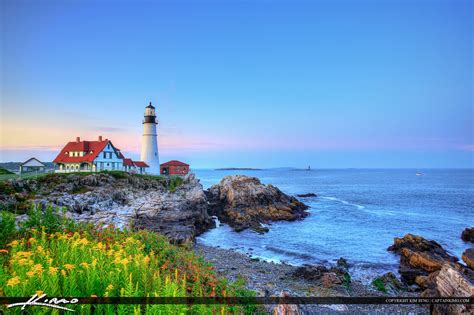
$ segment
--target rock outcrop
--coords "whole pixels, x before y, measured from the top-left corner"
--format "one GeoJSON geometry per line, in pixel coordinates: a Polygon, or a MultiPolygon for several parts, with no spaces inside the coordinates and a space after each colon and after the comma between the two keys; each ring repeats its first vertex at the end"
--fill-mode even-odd
{"type": "MultiPolygon", "coordinates": [[[[103,226],[111,224],[120,227],[133,225],[138,228],[144,228],[157,231],[169,237],[171,242],[180,243],[192,240],[196,236],[214,225],[212,220],[207,213],[207,201],[202,186],[196,178],[192,175],[185,178],[183,184],[170,191],[170,178],[132,175],[122,172],[110,172],[112,173],[72,174],[54,174],[32,180],[19,179],[10,183],[16,194],[28,194],[31,198],[31,202],[45,206],[50,205],[66,207],[68,216],[80,222],[89,222],[103,226]]],[[[0,198],[6,202],[12,202],[9,198],[0,198]]]]}
{"type": "Polygon", "coordinates": [[[469,242],[473,242],[474,244],[474,227],[472,227],[464,229],[461,235],[461,239],[464,241],[469,242]]]}
{"type": "Polygon", "coordinates": [[[465,250],[462,255],[462,259],[470,269],[474,270],[474,248],[468,248],[470,249],[465,250]]]}
{"type": "Polygon", "coordinates": [[[273,185],[263,185],[257,177],[237,176],[228,176],[222,179],[220,183],[209,188],[206,193],[209,203],[209,214],[218,216],[220,220],[228,224],[237,231],[241,231],[248,228],[259,230],[262,224],[272,221],[285,220],[290,221],[300,219],[305,217],[309,214],[305,211],[308,207],[293,197],[286,195],[273,185]]]}
{"type": "MultiPolygon", "coordinates": [[[[440,270],[430,274],[428,284],[428,289],[423,292],[421,296],[425,297],[470,297],[474,296],[474,289],[473,274],[465,269],[454,264],[445,263],[440,270]]],[[[448,314],[456,315],[461,314],[473,314],[474,310],[473,306],[469,304],[435,304],[433,314],[443,315],[448,314]]]]}
{"type": "Polygon", "coordinates": [[[449,254],[436,242],[431,240],[427,240],[420,236],[416,236],[411,234],[407,234],[402,238],[395,238],[393,245],[388,248],[388,250],[400,254],[400,262],[399,271],[403,281],[409,284],[415,283],[418,276],[426,276],[433,272],[441,269],[444,263],[449,262],[457,262],[458,258],[449,254]]]}

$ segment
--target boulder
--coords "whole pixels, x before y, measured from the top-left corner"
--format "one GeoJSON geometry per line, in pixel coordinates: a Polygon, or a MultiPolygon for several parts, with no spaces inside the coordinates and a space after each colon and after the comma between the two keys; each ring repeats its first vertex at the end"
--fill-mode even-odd
{"type": "Polygon", "coordinates": [[[400,254],[400,262],[399,271],[403,281],[409,284],[414,284],[417,277],[420,276],[426,276],[435,271],[440,270],[445,262],[457,262],[458,258],[449,254],[436,242],[431,240],[427,240],[420,236],[416,236],[411,234],[407,234],[402,238],[395,238],[393,245],[388,248],[388,250],[400,254]]]}
{"type": "Polygon", "coordinates": [[[262,231],[260,228],[262,223],[267,223],[271,221],[285,220],[290,221],[305,218],[308,214],[305,210],[309,207],[302,203],[295,198],[287,195],[282,192],[275,186],[262,184],[258,178],[238,175],[224,177],[219,184],[214,185],[206,191],[206,195],[209,202],[209,214],[218,216],[219,220],[230,225],[234,230],[239,231],[249,228],[256,230],[262,231]]]}
{"type": "Polygon", "coordinates": [[[323,287],[327,288],[331,288],[335,286],[335,285],[339,285],[343,283],[342,282],[340,278],[333,272],[327,272],[322,275],[321,280],[323,287]]]}
{"type": "Polygon", "coordinates": [[[462,255],[462,259],[470,269],[474,270],[474,248],[468,248],[470,249],[465,250],[462,255]]]}
{"type": "MultiPolygon", "coordinates": [[[[465,271],[454,264],[445,263],[439,271],[430,276],[433,280],[431,287],[422,294],[423,297],[470,297],[474,296],[474,285],[472,273],[465,273],[465,271]]],[[[473,305],[467,304],[436,304],[434,307],[433,314],[445,315],[446,314],[474,314],[474,309],[473,305]]]]}
{"type": "Polygon", "coordinates": [[[297,267],[294,271],[292,275],[293,277],[300,278],[311,281],[320,280],[324,274],[330,272],[330,270],[324,266],[314,265],[302,265],[304,266],[297,267]]]}
{"type": "MultiPolygon", "coordinates": [[[[298,315],[302,314],[302,312],[298,305],[294,304],[281,303],[275,307],[274,308],[272,314],[277,315],[298,315]]],[[[280,298],[290,297],[290,294],[286,292],[281,292],[279,296],[280,298]]]]}
{"type": "Polygon", "coordinates": [[[474,227],[472,227],[464,229],[461,235],[461,239],[464,241],[469,242],[474,242],[474,227]]]}

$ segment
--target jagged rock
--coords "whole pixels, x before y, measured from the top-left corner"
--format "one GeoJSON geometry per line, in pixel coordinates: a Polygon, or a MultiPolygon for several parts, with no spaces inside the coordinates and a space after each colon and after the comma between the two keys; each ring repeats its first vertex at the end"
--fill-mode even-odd
{"type": "Polygon", "coordinates": [[[303,198],[313,197],[317,197],[317,195],[313,193],[307,193],[305,194],[298,194],[295,196],[303,198]]]}
{"type": "Polygon", "coordinates": [[[465,250],[462,255],[462,259],[466,264],[469,268],[474,270],[474,248],[470,248],[466,250],[465,250]]]}
{"type": "Polygon", "coordinates": [[[469,242],[474,242],[474,227],[472,227],[464,229],[461,235],[461,239],[464,241],[469,242]]]}
{"type": "MultiPolygon", "coordinates": [[[[274,308],[273,313],[275,315],[298,315],[303,314],[298,306],[299,305],[291,304],[286,304],[282,303],[284,304],[280,304],[274,308]]],[[[290,297],[289,293],[285,292],[281,292],[280,297],[284,298],[286,297],[290,297]]]]}
{"type": "Polygon", "coordinates": [[[393,251],[400,254],[400,262],[399,271],[402,277],[402,280],[409,284],[414,284],[417,276],[426,276],[430,273],[441,269],[441,268],[445,262],[457,262],[459,258],[449,255],[436,241],[427,240],[420,236],[416,236],[411,234],[407,234],[402,238],[395,238],[393,245],[388,248],[389,251],[393,251]]]}
{"type": "Polygon", "coordinates": [[[394,293],[398,293],[399,291],[403,291],[407,289],[407,288],[392,272],[388,272],[379,277],[379,278],[384,284],[388,292],[394,293]]]}
{"type": "Polygon", "coordinates": [[[293,197],[286,195],[273,185],[263,185],[258,178],[237,175],[224,177],[219,184],[215,185],[208,189],[206,193],[209,203],[209,214],[218,216],[221,221],[229,224],[234,230],[239,231],[249,228],[257,229],[261,227],[261,223],[267,223],[271,221],[284,220],[292,221],[306,217],[309,214],[305,211],[308,207],[293,197]]]}
{"type": "Polygon", "coordinates": [[[207,201],[202,186],[197,179],[192,178],[185,185],[178,187],[175,193],[162,193],[153,200],[145,204],[137,210],[135,221],[135,226],[158,231],[166,236],[175,243],[183,243],[192,241],[195,237],[215,225],[207,211],[207,201]]]}
{"type": "Polygon", "coordinates": [[[349,267],[349,265],[346,259],[342,257],[340,257],[337,261],[336,263],[337,267],[338,267],[347,271],[349,267]]]}
{"type": "Polygon", "coordinates": [[[333,272],[327,272],[322,275],[321,280],[322,283],[325,288],[332,288],[333,286],[342,284],[342,282],[340,278],[333,272]]]}
{"type": "MultiPolygon", "coordinates": [[[[447,263],[442,266],[441,270],[435,273],[431,278],[433,278],[432,287],[425,291],[422,295],[424,297],[470,297],[474,296],[474,284],[472,274],[465,274],[462,268],[453,264],[447,263]]],[[[466,304],[436,304],[434,307],[434,314],[444,315],[447,314],[473,314],[474,312],[472,305],[466,304]]]]}
{"type": "Polygon", "coordinates": [[[330,271],[327,267],[323,266],[315,265],[304,265],[299,267],[292,273],[293,277],[304,278],[304,279],[313,281],[316,280],[320,280],[324,274],[329,272],[330,271]]]}

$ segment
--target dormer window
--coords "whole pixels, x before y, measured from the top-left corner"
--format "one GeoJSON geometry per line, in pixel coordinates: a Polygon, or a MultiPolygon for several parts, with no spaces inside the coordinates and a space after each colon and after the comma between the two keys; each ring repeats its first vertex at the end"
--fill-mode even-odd
{"type": "Polygon", "coordinates": [[[68,155],[69,152],[68,153],[66,150],[65,155],[68,155]]]}

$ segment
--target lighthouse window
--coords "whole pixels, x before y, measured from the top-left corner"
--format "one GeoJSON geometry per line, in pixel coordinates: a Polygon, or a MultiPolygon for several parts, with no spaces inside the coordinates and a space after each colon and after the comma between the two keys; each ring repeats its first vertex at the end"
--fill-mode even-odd
{"type": "Polygon", "coordinates": [[[157,156],[157,152],[155,152],[155,156],[157,156]]]}

